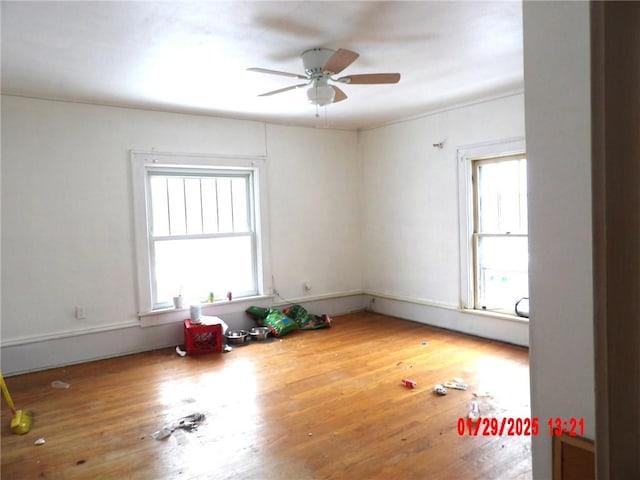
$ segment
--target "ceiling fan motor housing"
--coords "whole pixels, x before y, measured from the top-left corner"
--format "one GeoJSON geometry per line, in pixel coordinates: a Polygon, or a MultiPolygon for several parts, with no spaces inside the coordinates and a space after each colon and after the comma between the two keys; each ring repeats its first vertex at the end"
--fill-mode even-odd
{"type": "Polygon", "coordinates": [[[302,53],[303,66],[308,76],[312,78],[316,78],[324,74],[323,67],[336,51],[334,50],[323,48],[313,48],[302,53]]]}

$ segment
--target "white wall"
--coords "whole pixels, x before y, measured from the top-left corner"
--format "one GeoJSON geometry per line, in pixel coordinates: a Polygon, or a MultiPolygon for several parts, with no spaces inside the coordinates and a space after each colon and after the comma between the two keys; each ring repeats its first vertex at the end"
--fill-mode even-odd
{"type": "MultiPolygon", "coordinates": [[[[181,342],[179,323],[141,329],[137,318],[135,257],[129,151],[133,149],[174,152],[246,155],[268,155],[271,231],[272,269],[282,295],[323,300],[322,307],[331,309],[325,298],[343,295],[336,308],[347,309],[361,306],[356,296],[350,304],[343,298],[361,290],[361,263],[359,255],[360,207],[358,188],[348,188],[359,183],[356,132],[269,127],[263,123],[2,96],[2,368],[6,374],[163,346],[181,342]],[[85,306],[87,320],[75,319],[76,305],[85,306]],[[311,293],[303,296],[302,283],[307,280],[312,286],[311,293]]],[[[239,302],[235,308],[219,310],[239,321],[246,306],[239,302]]]]}
{"type": "Polygon", "coordinates": [[[364,287],[367,292],[378,297],[372,306],[374,310],[423,322],[524,345],[528,344],[528,323],[460,312],[460,262],[458,200],[458,171],[457,148],[464,146],[524,137],[524,96],[520,94],[450,110],[363,132],[360,139],[363,175],[363,217],[364,287]],[[444,149],[435,149],[432,144],[444,141],[444,149]]]}
{"type": "MultiPolygon", "coordinates": [[[[530,361],[531,369],[532,415],[545,424],[548,418],[584,418],[586,437],[594,438],[595,430],[591,200],[591,162],[590,59],[589,2],[524,2],[525,93],[527,136],[529,189],[531,330],[530,361]]],[[[551,439],[547,433],[534,437],[532,446],[534,479],[551,479],[551,439]]]]}
{"type": "Polygon", "coordinates": [[[361,230],[361,184],[356,132],[334,131],[329,134],[326,130],[269,125],[267,129],[271,207],[273,214],[270,219],[270,226],[277,241],[271,245],[275,286],[283,298],[296,298],[310,295],[356,291],[360,294],[362,287],[361,230]],[[307,281],[312,290],[307,293],[302,285],[307,281]]]}
{"type": "MultiPolygon", "coordinates": [[[[167,317],[161,327],[141,328],[137,317],[135,257],[129,149],[191,153],[266,155],[268,159],[270,239],[273,284],[282,297],[334,314],[363,307],[362,288],[377,296],[376,311],[524,345],[528,344],[528,325],[459,312],[459,271],[456,146],[523,136],[522,95],[518,95],[440,113],[361,133],[269,125],[253,122],[49,101],[4,96],[2,106],[2,283],[2,360],[7,374],[179,343],[181,312],[167,317]],[[75,305],[86,307],[87,320],[75,319],[75,305]],[[446,138],[445,147],[438,151],[431,145],[446,138]],[[311,284],[311,292],[304,291],[304,282],[311,284]]],[[[205,311],[242,323],[245,303],[205,311]]],[[[144,327],[156,320],[144,318],[144,327]]]]}

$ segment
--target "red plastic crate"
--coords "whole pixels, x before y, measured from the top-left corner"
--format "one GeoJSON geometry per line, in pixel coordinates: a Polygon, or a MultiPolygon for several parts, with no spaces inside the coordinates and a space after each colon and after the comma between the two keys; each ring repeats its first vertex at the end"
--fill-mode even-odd
{"type": "Polygon", "coordinates": [[[210,325],[193,324],[189,318],[184,321],[184,335],[186,351],[188,355],[199,355],[214,352],[222,352],[223,348],[222,324],[210,325]]]}

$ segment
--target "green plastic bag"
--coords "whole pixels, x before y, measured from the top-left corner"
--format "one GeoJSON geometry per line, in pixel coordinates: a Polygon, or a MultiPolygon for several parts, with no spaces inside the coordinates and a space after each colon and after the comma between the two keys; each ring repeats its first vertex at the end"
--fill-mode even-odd
{"type": "Polygon", "coordinates": [[[284,314],[295,321],[299,329],[303,330],[307,330],[325,328],[331,327],[329,315],[310,315],[303,306],[297,304],[283,310],[284,314]]]}
{"type": "Polygon", "coordinates": [[[254,320],[261,326],[264,326],[264,319],[269,315],[269,309],[255,306],[251,306],[245,310],[246,314],[254,320]]]}
{"type": "Polygon", "coordinates": [[[269,327],[273,335],[277,337],[281,337],[297,329],[297,324],[283,313],[275,309],[269,309],[268,314],[263,321],[265,326],[269,327]]]}

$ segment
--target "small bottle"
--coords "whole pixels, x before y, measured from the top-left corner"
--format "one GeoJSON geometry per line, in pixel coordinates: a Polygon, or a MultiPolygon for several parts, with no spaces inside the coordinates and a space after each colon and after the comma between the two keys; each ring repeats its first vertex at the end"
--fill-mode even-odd
{"type": "Polygon", "coordinates": [[[479,406],[477,401],[472,401],[469,406],[468,418],[473,422],[477,421],[480,417],[480,413],[479,406]]]}
{"type": "Polygon", "coordinates": [[[414,381],[409,379],[402,379],[401,382],[408,388],[412,388],[410,389],[416,388],[417,384],[418,383],[414,381]]]}

